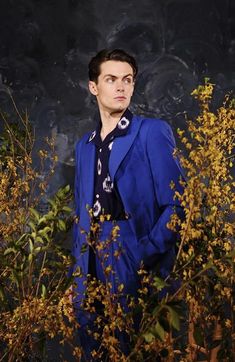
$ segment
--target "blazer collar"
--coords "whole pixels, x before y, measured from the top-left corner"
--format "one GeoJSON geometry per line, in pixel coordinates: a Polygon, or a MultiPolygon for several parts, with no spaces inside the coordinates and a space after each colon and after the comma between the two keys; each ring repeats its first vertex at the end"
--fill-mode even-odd
{"type": "Polygon", "coordinates": [[[121,163],[132,145],[137,135],[141,125],[142,119],[142,118],[135,116],[133,116],[132,121],[125,136],[116,138],[114,143],[112,149],[109,160],[109,168],[111,179],[114,180],[115,176],[116,173],[121,163]]]}
{"type": "Polygon", "coordinates": [[[102,141],[100,135],[100,133],[102,125],[100,115],[96,118],[97,125],[96,130],[93,131],[90,136],[87,142],[93,142],[96,146],[101,147],[103,143],[110,143],[110,141],[117,137],[123,136],[127,133],[131,123],[133,116],[133,115],[128,108],[126,110],[121,117],[115,128],[108,134],[103,142],[102,141]]]}

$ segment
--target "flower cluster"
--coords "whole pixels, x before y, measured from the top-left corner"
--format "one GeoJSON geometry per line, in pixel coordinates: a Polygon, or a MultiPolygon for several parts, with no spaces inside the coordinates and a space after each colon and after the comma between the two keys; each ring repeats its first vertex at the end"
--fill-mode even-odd
{"type": "MultiPolygon", "coordinates": [[[[185,218],[182,222],[175,214],[169,226],[173,228],[180,228],[181,242],[179,246],[177,259],[174,271],[182,281],[182,286],[178,292],[178,296],[186,301],[190,310],[190,328],[197,329],[197,333],[191,333],[191,345],[195,345],[192,353],[198,348],[202,347],[205,355],[209,356],[211,352],[211,346],[213,339],[210,335],[214,328],[220,328],[221,355],[231,349],[232,303],[233,305],[232,291],[234,283],[234,242],[235,226],[234,222],[235,200],[235,184],[232,171],[234,163],[235,129],[235,115],[234,102],[226,95],[223,105],[215,112],[211,111],[214,86],[206,80],[205,85],[199,86],[192,94],[199,102],[200,110],[196,119],[188,121],[188,133],[178,129],[179,136],[187,151],[187,156],[183,156],[178,153],[186,175],[183,194],[176,193],[176,197],[180,200],[185,212],[185,218]]],[[[197,357],[190,355],[192,359],[197,357]]]]}
{"type": "MultiPolygon", "coordinates": [[[[32,158],[34,139],[28,118],[20,115],[18,123],[8,122],[6,114],[0,114],[5,126],[0,141],[0,307],[0,360],[21,361],[30,358],[47,358],[40,353],[40,346],[45,345],[47,340],[59,336],[61,343],[72,344],[73,334],[77,327],[76,319],[71,311],[71,304],[67,289],[72,282],[68,278],[68,270],[71,260],[69,251],[65,249],[63,243],[69,224],[71,210],[68,206],[71,195],[69,187],[58,190],[53,199],[48,200],[44,213],[40,212],[39,206],[50,177],[54,170],[56,159],[53,142],[48,139],[46,143],[47,150],[40,150],[39,155],[42,169],[35,169],[32,158]],[[51,173],[44,177],[44,160],[50,167],[51,173]]],[[[82,355],[78,347],[73,351],[77,356],[82,355]]]]}

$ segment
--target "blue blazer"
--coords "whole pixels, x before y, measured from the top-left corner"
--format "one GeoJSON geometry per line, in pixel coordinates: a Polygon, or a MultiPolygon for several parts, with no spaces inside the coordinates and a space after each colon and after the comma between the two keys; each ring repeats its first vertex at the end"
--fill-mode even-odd
{"type": "MultiPolygon", "coordinates": [[[[162,277],[167,276],[174,263],[175,248],[177,237],[175,233],[166,227],[172,213],[176,212],[183,215],[179,202],[174,197],[175,192],[169,185],[173,181],[177,191],[182,192],[182,187],[179,182],[183,176],[179,162],[173,155],[175,143],[171,128],[166,122],[158,119],[148,119],[134,115],[127,134],[122,137],[117,137],[114,141],[109,161],[109,168],[111,179],[115,181],[126,212],[130,215],[129,222],[139,246],[136,251],[136,258],[151,268],[158,265],[162,277]]],[[[90,223],[87,207],[92,207],[93,202],[95,159],[95,146],[92,142],[88,142],[91,133],[84,136],[78,143],[76,147],[76,167],[75,190],[76,211],[79,221],[74,228],[75,233],[74,237],[73,254],[76,260],[76,266],[80,267],[85,277],[88,271],[88,252],[82,253],[81,248],[85,240],[85,235],[80,233],[80,228],[89,231],[90,223]]],[[[79,294],[86,289],[79,280],[79,294]]]]}

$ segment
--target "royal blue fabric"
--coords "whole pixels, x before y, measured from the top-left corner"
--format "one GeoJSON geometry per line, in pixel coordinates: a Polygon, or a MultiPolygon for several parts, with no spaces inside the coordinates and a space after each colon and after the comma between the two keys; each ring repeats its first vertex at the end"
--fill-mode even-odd
{"type": "MultiPolygon", "coordinates": [[[[148,268],[153,268],[157,265],[160,273],[164,277],[168,275],[174,262],[177,235],[166,227],[171,216],[175,211],[183,217],[183,212],[178,200],[174,198],[175,191],[169,186],[172,180],[178,192],[183,192],[182,187],[179,182],[183,175],[179,162],[173,155],[175,143],[171,128],[165,121],[154,119],[147,119],[134,115],[126,136],[115,139],[109,161],[109,169],[112,180],[116,182],[125,210],[129,214],[128,227],[132,234],[132,244],[127,242],[124,246],[127,251],[126,256],[121,258],[119,262],[120,268],[117,266],[115,258],[112,260],[113,266],[117,273],[117,278],[121,279],[124,284],[128,286],[129,270],[130,263],[134,269],[132,274],[136,272],[142,260],[148,268]]],[[[75,306],[79,306],[85,295],[85,282],[88,269],[88,251],[81,253],[82,244],[86,244],[86,235],[81,230],[89,232],[90,226],[90,219],[87,209],[92,207],[94,188],[95,144],[87,142],[91,133],[84,136],[78,143],[76,147],[76,172],[75,187],[76,213],[80,221],[74,225],[74,235],[73,254],[76,260],[74,268],[79,267],[83,274],[83,278],[76,278],[78,294],[75,301],[75,306]]]]}
{"type": "MultiPolygon", "coordinates": [[[[100,224],[99,240],[102,242],[109,240],[108,246],[108,250],[105,248],[101,250],[96,258],[96,275],[97,279],[104,283],[111,282],[112,288],[111,293],[115,293],[117,297],[116,301],[119,301],[126,312],[130,309],[128,309],[127,295],[137,295],[137,289],[141,287],[139,275],[136,272],[138,266],[138,262],[135,258],[135,251],[138,246],[137,241],[128,221],[122,220],[116,221],[118,222],[106,221],[100,224]],[[119,229],[118,235],[113,241],[111,236],[112,230],[116,225],[119,229]],[[104,268],[109,266],[112,265],[114,273],[110,273],[109,275],[105,275],[104,268]],[[115,252],[120,250],[120,246],[122,249],[122,257],[115,257],[115,252]],[[125,286],[121,293],[118,289],[121,283],[125,286]],[[105,253],[108,253],[108,258],[104,258],[105,253]]],[[[98,350],[100,343],[87,333],[87,327],[94,332],[101,333],[94,322],[97,316],[97,314],[102,315],[102,305],[97,306],[96,312],[90,313],[80,313],[79,320],[82,325],[78,332],[85,356],[84,357],[84,361],[93,361],[91,354],[92,350],[98,350]]],[[[116,335],[119,341],[122,352],[127,355],[130,351],[130,343],[129,336],[124,332],[117,330],[116,335]]]]}

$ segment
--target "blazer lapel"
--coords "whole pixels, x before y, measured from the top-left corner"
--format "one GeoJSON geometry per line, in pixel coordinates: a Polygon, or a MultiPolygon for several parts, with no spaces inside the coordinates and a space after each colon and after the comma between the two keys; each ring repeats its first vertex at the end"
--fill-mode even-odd
{"type": "Polygon", "coordinates": [[[118,137],[115,139],[110,156],[109,163],[109,168],[111,179],[114,180],[115,175],[122,161],[126,155],[134,141],[134,140],[137,135],[143,119],[139,117],[135,116],[133,116],[133,117],[129,132],[124,136],[118,137]]]}

